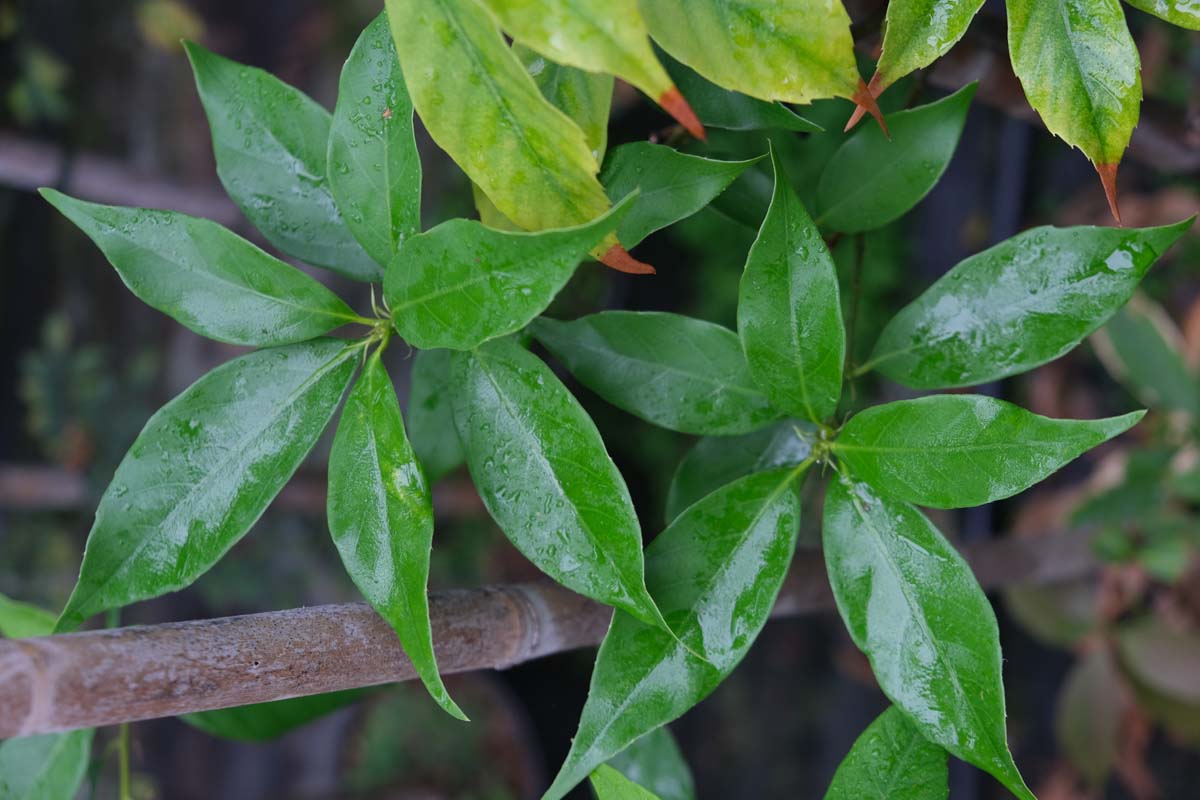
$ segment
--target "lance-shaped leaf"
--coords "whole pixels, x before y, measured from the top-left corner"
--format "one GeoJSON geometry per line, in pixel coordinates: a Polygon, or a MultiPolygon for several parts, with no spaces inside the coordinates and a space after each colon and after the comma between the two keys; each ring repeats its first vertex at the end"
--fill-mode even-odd
{"type": "Polygon", "coordinates": [[[180,716],[180,720],[213,736],[237,741],[254,742],[270,741],[356,702],[367,694],[367,689],[353,689],[256,704],[219,709],[180,716]]]}
{"type": "Polygon", "coordinates": [[[1200,30],[1200,6],[1192,0],[1125,0],[1129,5],[1156,16],[1180,27],[1192,30],[1200,30]]]}
{"type": "MultiPolygon", "coordinates": [[[[517,56],[508,46],[488,11],[475,0],[386,0],[386,10],[409,93],[420,117],[435,142],[454,160],[506,218],[527,231],[583,224],[603,214],[611,205],[596,177],[599,165],[581,129],[545,99],[517,56]]],[[[610,265],[620,264],[619,253],[629,258],[613,233],[595,250],[610,265]]],[[[627,271],[638,271],[640,267],[624,264],[627,271]]],[[[639,271],[654,271],[646,264],[639,271]]]]}
{"type": "Polygon", "coordinates": [[[19,639],[46,635],[53,631],[55,623],[55,616],[41,608],[30,604],[16,601],[0,593],[0,637],[19,639]]]}
{"type": "Polygon", "coordinates": [[[829,578],[839,612],[855,644],[867,655],[881,689],[929,740],[995,776],[1021,800],[1035,800],[1013,762],[1006,743],[1005,711],[998,627],[993,610],[963,558],[919,511],[907,504],[878,495],[872,487],[845,476],[829,483],[824,506],[823,547],[829,578]]]}
{"type": "Polygon", "coordinates": [[[594,73],[611,73],[642,91],[660,105],[695,136],[704,139],[704,131],[696,117],[655,56],[644,21],[638,9],[638,0],[482,0],[497,17],[502,27],[517,41],[541,53],[554,61],[594,73]]]}
{"type": "Polygon", "coordinates": [[[1078,148],[1097,166],[1114,216],[1120,222],[1116,198],[1116,169],[1137,123],[1142,95],[1139,55],[1118,0],[1007,0],[1008,40],[1012,64],[1029,101],[1051,132],[1078,148]]]}
{"type": "Polygon", "coordinates": [[[0,796],[6,800],[71,800],[76,797],[87,771],[91,758],[91,746],[94,734],[93,728],[67,732],[10,739],[0,743],[0,796]]]}
{"type": "Polygon", "coordinates": [[[800,132],[822,132],[824,127],[800,115],[784,104],[774,101],[765,101],[723,88],[709,81],[690,68],[666,56],[665,65],[669,73],[704,125],[716,128],[732,130],[750,130],[773,129],[800,132]]]}
{"type": "Polygon", "coordinates": [[[1183,355],[1183,336],[1161,306],[1145,296],[1135,295],[1128,304],[1119,309],[1103,328],[1093,335],[1092,342],[1102,362],[1112,375],[1127,385],[1141,401],[1153,407],[1184,411],[1194,414],[1200,412],[1200,388],[1183,355]]]}
{"type": "Polygon", "coordinates": [[[607,131],[613,96],[614,80],[611,74],[586,71],[549,60],[537,52],[515,43],[512,48],[544,97],[580,127],[597,163],[602,162],[607,146],[607,131]]]}
{"type": "Polygon", "coordinates": [[[643,0],[640,7],[653,38],[673,57],[716,84],[760,99],[804,103],[826,97],[853,97],[862,83],[854,57],[849,18],[841,3],[824,0],[793,0],[784,4],[773,0],[643,0]]]}
{"type": "Polygon", "coordinates": [[[636,199],[633,194],[607,214],[578,227],[532,233],[500,231],[471,220],[453,219],[407,240],[386,271],[384,291],[396,330],[408,343],[420,348],[473,349],[485,341],[517,331],[544,310],[567,282],[589,250],[612,232],[636,199]]]}
{"type": "Polygon", "coordinates": [[[971,21],[985,0],[890,0],[887,8],[882,51],[870,84],[873,93],[877,96],[898,80],[914,71],[928,66],[950,50],[964,35],[971,21]]]}
{"type": "Polygon", "coordinates": [[[697,212],[706,206],[757,160],[725,161],[681,153],[669,147],[645,142],[636,142],[617,147],[605,162],[600,178],[611,198],[623,198],[635,190],[639,192],[634,208],[623,219],[617,229],[619,239],[626,247],[633,247],[649,235],[697,212]]]}
{"type": "Polygon", "coordinates": [[[273,346],[311,339],[357,319],[349,307],[327,288],[296,268],[275,258],[215,222],[174,212],[100,205],[79,200],[50,189],[41,189],[42,195],[94,241],[135,296],[197,333],[219,341],[251,346],[273,346]]]}
{"type": "Polygon", "coordinates": [[[912,388],[929,389],[976,385],[1027,371],[1062,356],[1106,322],[1130,297],[1150,266],[1191,226],[1191,219],[1165,227],[1141,229],[1039,227],[1022,233],[961,262],[888,323],[863,371],[875,367],[888,377],[912,388]]]}
{"type": "Polygon", "coordinates": [[[300,464],[327,425],[353,375],[358,349],[341,340],[324,339],[248,353],[208,373],[151,417],[117,469],[100,502],[84,554],[79,580],[58,622],[58,630],[69,630],[96,613],[182,589],[204,573],[247,532],[300,464]]]}
{"type": "Polygon", "coordinates": [[[654,424],[676,431],[706,435],[734,435],[754,430],[780,417],[753,382],[736,334],[726,328],[700,320],[669,313],[609,311],[566,322],[540,318],[529,329],[543,345],[562,361],[579,381],[612,404],[654,424]]]}
{"type": "Polygon", "coordinates": [[[687,510],[646,548],[646,579],[679,641],[618,611],[599,650],[586,703],[566,761],[543,800],[559,800],[591,771],[644,735],[673,720],[710,694],[741,660],[765,624],[790,563],[799,523],[800,505],[794,489],[801,467],[757,473],[722,488],[687,510]]]}
{"type": "Polygon", "coordinates": [[[347,226],[373,260],[385,267],[402,242],[420,230],[421,167],[413,129],[413,108],[396,55],[386,15],[381,13],[361,34],[343,68],[328,141],[327,166],[329,187],[347,226]]]}
{"type": "Polygon", "coordinates": [[[1110,651],[1103,646],[1081,656],[1072,667],[1066,678],[1058,699],[1054,723],[1055,735],[1064,754],[1093,787],[1102,787],[1118,757],[1121,735],[1121,723],[1125,710],[1125,688],[1110,651]]]}
{"type": "Polygon", "coordinates": [[[608,761],[608,765],[638,785],[650,791],[661,800],[695,800],[695,789],[693,776],[669,728],[662,726],[641,737],[608,761]]]}
{"type": "Polygon", "coordinates": [[[620,772],[607,765],[600,765],[590,774],[590,781],[597,800],[662,800],[658,796],[628,778],[620,772]]]}
{"type": "Polygon", "coordinates": [[[666,506],[666,522],[672,521],[689,506],[721,487],[748,474],[801,463],[811,455],[813,442],[817,440],[817,431],[811,424],[793,420],[786,420],[743,436],[703,437],[680,461],[670,485],[666,506]]]}
{"type": "Polygon", "coordinates": [[[927,740],[913,722],[894,706],[884,711],[859,737],[838,768],[825,795],[825,800],[945,800],[949,795],[947,753],[943,748],[927,740]]]}
{"type": "Polygon", "coordinates": [[[327,147],[331,121],[329,113],[303,93],[261,70],[235,63],[191,42],[184,42],[212,134],[218,174],[225,189],[249,220],[280,250],[306,262],[330,268],[357,280],[378,280],[383,271],[361,247],[339,213],[326,178],[327,147]]]}
{"type": "Polygon", "coordinates": [[[491,341],[475,352],[454,354],[454,415],[473,480],[489,512],[514,545],[533,563],[564,586],[666,629],[663,620],[645,585],[640,528],[626,484],[610,458],[595,425],[575,399],[542,361],[510,339],[491,341]]]}
{"type": "Polygon", "coordinates": [[[331,534],[348,573],[369,604],[394,628],[411,663],[434,700],[449,714],[464,721],[466,716],[449,696],[437,669],[430,624],[427,589],[434,524],[432,501],[427,480],[407,438],[396,394],[378,350],[369,358],[345,404],[330,453],[327,515],[331,534]]]}
{"type": "Polygon", "coordinates": [[[750,372],[776,409],[819,424],[834,413],[841,395],[846,343],[836,268],[829,251],[803,205],[792,188],[779,157],[772,148],[775,186],[770,206],[750,250],[740,284],[738,304],[738,329],[750,372]]]}
{"type": "Polygon", "coordinates": [[[1099,420],[1063,420],[1046,418],[996,398],[974,395],[934,395],[913,400],[899,401],[870,408],[850,418],[833,444],[834,452],[857,476],[891,496],[924,506],[938,508],[970,507],[1006,498],[1034,485],[1086,451],[1129,429],[1143,417],[1144,410],[1099,420]]]}
{"type": "Polygon", "coordinates": [[[839,232],[855,233],[878,228],[900,217],[925,197],[942,176],[956,149],[977,84],[972,83],[949,96],[931,104],[888,115],[889,138],[876,126],[863,127],[839,147],[822,172],[817,193],[817,224],[839,232]]]}
{"type": "Polygon", "coordinates": [[[421,350],[414,355],[410,377],[410,390],[407,407],[407,431],[412,447],[430,482],[434,482],[465,462],[465,454],[454,425],[451,398],[451,352],[447,350],[421,350]]]}

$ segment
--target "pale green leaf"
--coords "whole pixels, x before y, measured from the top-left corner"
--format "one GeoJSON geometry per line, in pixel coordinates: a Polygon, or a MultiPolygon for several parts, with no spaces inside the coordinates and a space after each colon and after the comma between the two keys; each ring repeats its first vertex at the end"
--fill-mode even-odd
{"type": "Polygon", "coordinates": [[[1200,6],[1193,0],[1125,0],[1129,5],[1159,17],[1180,27],[1192,30],[1200,30],[1200,6]]]}
{"type": "Polygon", "coordinates": [[[82,784],[91,758],[91,746],[95,730],[84,729],[65,733],[58,733],[10,739],[0,743],[0,797],[4,800],[73,800],[82,784]]]}
{"type": "Polygon", "coordinates": [[[601,162],[607,149],[607,132],[615,81],[610,74],[591,72],[557,63],[517,43],[512,48],[545,98],[580,127],[597,163],[601,162]]]}
{"type": "Polygon", "coordinates": [[[590,781],[597,800],[662,800],[658,796],[634,782],[615,769],[607,765],[600,765],[590,774],[590,781]]]}
{"type": "Polygon", "coordinates": [[[13,600],[0,593],[0,637],[17,639],[43,636],[51,633],[55,625],[55,615],[35,605],[13,600]]]}
{"type": "Polygon", "coordinates": [[[740,131],[769,129],[816,133],[824,131],[822,126],[800,115],[782,103],[762,100],[717,86],[683,64],[666,56],[665,63],[668,72],[703,124],[714,128],[740,131]]]}
{"type": "MultiPolygon", "coordinates": [[[[963,37],[971,21],[982,6],[985,0],[889,0],[886,15],[882,52],[879,59],[872,85],[877,94],[911,72],[928,66],[945,54],[963,37]]],[[[892,121],[890,116],[888,122],[891,128],[892,121]]]]}
{"type": "Polygon", "coordinates": [[[669,728],[662,726],[641,737],[608,761],[607,764],[638,785],[652,792],[661,800],[695,800],[695,786],[691,772],[669,728]]]}

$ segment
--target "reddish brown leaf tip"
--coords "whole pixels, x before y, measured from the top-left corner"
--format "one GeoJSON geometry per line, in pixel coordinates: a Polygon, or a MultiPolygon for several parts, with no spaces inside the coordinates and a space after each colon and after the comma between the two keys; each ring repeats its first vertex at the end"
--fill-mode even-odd
{"type": "Polygon", "coordinates": [[[702,141],[706,141],[706,133],[702,124],[689,104],[676,87],[673,86],[659,97],[658,104],[675,119],[694,137],[702,141]]]}
{"type": "MultiPolygon", "coordinates": [[[[843,132],[848,132],[861,120],[868,110],[864,105],[860,104],[856,107],[845,127],[843,132]]],[[[880,74],[877,70],[868,84],[867,88],[873,97],[877,98],[883,92],[882,79],[880,74]]]]}
{"type": "Polygon", "coordinates": [[[874,95],[871,90],[860,77],[859,88],[851,98],[854,102],[865,108],[876,120],[886,137],[890,140],[890,135],[883,115],[879,108],[874,95]]]}
{"type": "Polygon", "coordinates": [[[1118,162],[1112,163],[1095,163],[1095,168],[1100,177],[1111,213],[1118,226],[1123,226],[1118,204],[1117,179],[1118,162]]]}
{"type": "Polygon", "coordinates": [[[607,266],[615,270],[625,273],[642,275],[655,274],[656,270],[652,265],[639,261],[631,256],[625,248],[619,244],[614,244],[603,255],[600,260],[607,266]]]}

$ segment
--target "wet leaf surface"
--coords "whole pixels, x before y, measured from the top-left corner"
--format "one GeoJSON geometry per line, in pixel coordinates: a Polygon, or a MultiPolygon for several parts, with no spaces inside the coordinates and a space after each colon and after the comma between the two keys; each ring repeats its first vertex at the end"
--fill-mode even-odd
{"type": "MultiPolygon", "coordinates": [[[[964,35],[970,23],[983,4],[984,0],[892,0],[887,7],[883,47],[872,84],[878,93],[898,80],[914,71],[928,66],[950,50],[964,35]]],[[[887,121],[892,127],[892,116],[887,121]]]]}
{"type": "Polygon", "coordinates": [[[451,395],[451,352],[447,350],[421,350],[414,355],[410,378],[410,392],[406,408],[407,434],[417,457],[431,484],[465,462],[465,454],[454,425],[451,395]]]}
{"type": "Polygon", "coordinates": [[[667,727],[663,726],[652,731],[641,737],[607,762],[610,766],[638,785],[650,791],[661,800],[695,800],[694,779],[673,735],[667,727]]]}
{"type": "Polygon", "coordinates": [[[1200,7],[1192,0],[1125,0],[1129,5],[1159,17],[1180,27],[1192,30],[1200,30],[1200,7]]]}
{"type": "Polygon", "coordinates": [[[591,72],[557,63],[520,44],[514,44],[512,48],[545,98],[580,127],[597,162],[601,162],[607,150],[607,128],[612,105],[614,82],[613,75],[597,72],[591,72]]]}
{"type": "Polygon", "coordinates": [[[859,737],[839,767],[825,796],[825,800],[944,800],[949,796],[947,754],[943,748],[927,740],[913,723],[894,705],[882,713],[859,737]]]}
{"type": "Polygon", "coordinates": [[[707,80],[692,69],[666,56],[665,61],[667,70],[691,105],[704,126],[732,130],[750,130],[771,129],[801,132],[820,132],[824,130],[821,125],[797,113],[783,103],[766,101],[723,88],[707,80]]]}

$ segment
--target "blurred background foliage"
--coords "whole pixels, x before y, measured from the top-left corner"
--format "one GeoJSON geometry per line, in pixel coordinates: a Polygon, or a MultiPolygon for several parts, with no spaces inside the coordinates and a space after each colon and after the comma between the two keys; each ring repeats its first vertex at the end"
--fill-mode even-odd
{"type": "MultiPolygon", "coordinates": [[[[0,593],[58,609],[70,590],[98,494],[152,409],[238,349],[200,339],[133,299],[95,249],[28,189],[53,184],[107,202],[171,206],[213,217],[262,244],[217,186],[207,128],[178,39],[191,38],[237,60],[266,68],[330,107],[342,59],[380,3],[366,0],[107,0],[0,0],[0,559],[0,593]]],[[[1073,530],[1092,539],[1099,566],[1094,576],[1055,586],[1010,588],[999,598],[1013,749],[1042,800],[1193,798],[1200,755],[1200,237],[1192,233],[1147,278],[1143,294],[1082,349],[1027,376],[982,388],[1054,417],[1093,417],[1147,405],[1153,413],[1130,435],[1082,460],[1032,493],[995,506],[937,515],[939,526],[962,541],[1073,530]]],[[[133,726],[138,798],[533,798],[565,751],[586,691],[591,654],[575,652],[524,665],[504,673],[456,676],[449,688],[475,721],[462,726],[437,710],[418,687],[389,687],[274,742],[244,743],[216,739],[171,719],[133,726]]],[[[954,160],[939,185],[912,213],[883,229],[833,242],[859,362],[890,315],[963,257],[1033,224],[1108,224],[1106,207],[1087,160],[1038,128],[1013,104],[1003,48],[1003,9],[991,2],[941,72],[909,78],[884,96],[885,111],[934,99],[976,78],[982,85],[954,160]]],[[[862,658],[832,613],[771,623],[741,668],[708,700],[673,726],[704,798],[818,798],[851,742],[885,705],[862,658]]],[[[191,619],[356,599],[325,531],[323,484],[327,441],[246,540],[191,589],[126,610],[124,623],[191,619]]],[[[755,191],[771,178],[760,163],[708,209],[643,243],[636,254],[660,270],[649,280],[584,266],[549,313],[569,317],[603,308],[674,310],[732,326],[742,264],[756,225],[755,191]]],[[[1127,225],[1175,222],[1200,208],[1200,38],[1129,9],[1142,57],[1147,100],[1137,146],[1122,167],[1122,199],[1127,225]]],[[[776,147],[802,197],[810,198],[852,107],[841,100],[818,103],[804,114],[827,128],[824,134],[713,131],[707,146],[684,140],[661,112],[618,84],[610,133],[611,146],[647,138],[719,157],[752,157],[776,147]]],[[[536,578],[536,572],[491,524],[463,474],[450,473],[434,492],[439,521],[431,582],[434,589],[536,578]]],[[[649,536],[661,528],[669,479],[691,440],[628,417],[579,388],[630,486],[649,536]]],[[[425,171],[424,225],[473,213],[469,182],[420,132],[425,171]]],[[[848,2],[868,75],[884,3],[848,2]]],[[[974,770],[952,763],[951,796],[959,800],[1001,797],[1000,789],[974,770]]],[[[113,766],[101,739],[89,786],[92,798],[114,797],[113,766]]],[[[903,397],[900,387],[869,378],[857,383],[857,401],[903,397]]],[[[362,309],[370,307],[366,288],[323,272],[318,276],[362,309]]],[[[406,396],[410,355],[401,346],[388,353],[401,397],[406,396]]],[[[804,530],[804,546],[817,547],[817,530],[804,530]]]]}

